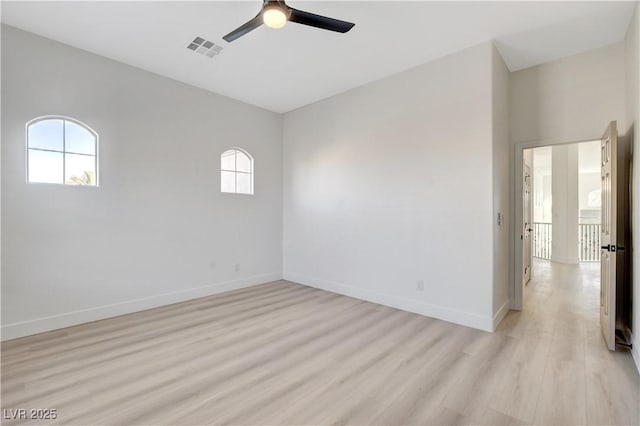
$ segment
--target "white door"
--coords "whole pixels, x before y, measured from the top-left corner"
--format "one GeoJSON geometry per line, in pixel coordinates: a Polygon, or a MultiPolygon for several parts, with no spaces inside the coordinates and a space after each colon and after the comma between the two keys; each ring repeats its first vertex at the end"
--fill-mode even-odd
{"type": "Polygon", "coordinates": [[[532,236],[533,226],[531,218],[532,216],[531,200],[532,186],[531,181],[532,183],[531,169],[529,165],[525,164],[523,166],[523,228],[522,232],[523,238],[523,284],[525,285],[530,281],[531,275],[532,253],[532,236]]]}
{"type": "Polygon", "coordinates": [[[601,245],[600,322],[603,335],[609,350],[615,350],[616,300],[617,258],[617,189],[617,135],[616,122],[611,122],[601,141],[601,192],[602,202],[601,245]]]}

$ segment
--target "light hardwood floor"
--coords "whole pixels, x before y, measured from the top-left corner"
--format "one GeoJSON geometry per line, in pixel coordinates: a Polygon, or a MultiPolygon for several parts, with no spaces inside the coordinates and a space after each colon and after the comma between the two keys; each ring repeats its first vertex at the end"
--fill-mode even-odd
{"type": "MultiPolygon", "coordinates": [[[[2,343],[2,408],[57,408],[56,424],[203,424],[270,425],[369,424],[482,424],[486,425],[527,424],[639,424],[639,378],[629,354],[607,352],[598,329],[598,269],[536,262],[533,280],[526,289],[527,308],[522,312],[510,312],[494,335],[283,281],[2,343]]],[[[45,424],[49,422],[3,420],[3,424],[45,424]]]]}

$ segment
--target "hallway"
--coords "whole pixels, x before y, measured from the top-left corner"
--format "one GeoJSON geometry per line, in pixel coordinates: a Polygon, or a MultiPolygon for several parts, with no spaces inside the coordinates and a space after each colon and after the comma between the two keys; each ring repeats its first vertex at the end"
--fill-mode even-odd
{"type": "Polygon", "coordinates": [[[499,327],[498,333],[519,339],[519,344],[503,380],[512,382],[505,395],[495,395],[506,400],[501,405],[501,411],[528,423],[543,424],[640,424],[639,401],[640,380],[629,352],[611,352],[606,349],[599,327],[599,265],[591,263],[569,265],[534,259],[532,278],[525,290],[525,309],[521,312],[512,311],[499,327]]]}

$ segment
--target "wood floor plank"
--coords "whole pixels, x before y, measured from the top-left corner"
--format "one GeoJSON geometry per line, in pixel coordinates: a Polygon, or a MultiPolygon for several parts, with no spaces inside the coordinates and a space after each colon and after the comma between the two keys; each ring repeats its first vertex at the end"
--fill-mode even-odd
{"type": "MultiPolygon", "coordinates": [[[[247,368],[242,367],[235,374],[227,374],[225,379],[219,376],[214,378],[216,386],[204,386],[198,391],[199,398],[182,401],[178,404],[173,403],[162,408],[141,412],[140,407],[135,407],[139,413],[141,421],[152,423],[162,420],[181,422],[187,421],[184,414],[186,412],[207,416],[207,410],[216,405],[215,414],[219,418],[225,413],[225,409],[236,397],[238,392],[244,391],[245,397],[244,408],[248,411],[255,403],[264,387],[268,393],[267,398],[271,398],[277,393],[279,384],[284,376],[300,381],[309,376],[309,370],[313,370],[314,365],[321,368],[325,366],[325,357],[331,356],[331,351],[343,348],[339,343],[344,339],[358,342],[358,334],[370,327],[371,323],[381,324],[394,318],[387,313],[372,309],[364,315],[360,316],[335,332],[327,333],[323,336],[297,345],[292,349],[282,353],[279,357],[267,365],[260,364],[247,368]],[[172,415],[177,415],[174,421],[172,415]]],[[[270,348],[260,348],[263,351],[270,348]]]]}
{"type": "MultiPolygon", "coordinates": [[[[269,332],[266,328],[260,336],[249,340],[241,338],[222,344],[220,348],[210,348],[194,357],[189,351],[185,351],[177,363],[175,359],[159,361],[163,364],[146,367],[144,372],[136,382],[130,382],[125,375],[117,377],[117,385],[100,386],[101,409],[97,410],[90,407],[80,416],[91,415],[90,419],[94,424],[105,415],[111,414],[116,408],[122,411],[127,405],[135,405],[133,398],[144,394],[144,398],[157,398],[166,393],[177,395],[199,392],[207,386],[224,383],[229,377],[259,366],[269,361],[279,352],[291,350],[298,345],[310,342],[331,331],[335,325],[343,320],[350,321],[362,316],[371,315],[374,310],[368,304],[350,299],[345,306],[336,306],[326,312],[316,311],[314,319],[325,319],[303,328],[294,322],[290,326],[269,332]],[[341,311],[349,310],[342,316],[330,316],[341,311]]],[[[263,321],[256,322],[264,325],[263,321]]]]}
{"type": "Polygon", "coordinates": [[[585,391],[586,381],[585,359],[584,346],[574,342],[560,341],[554,341],[551,347],[544,374],[533,423],[537,425],[586,425],[586,395],[585,391]]]}
{"type": "Polygon", "coordinates": [[[513,426],[515,425],[520,426],[529,425],[530,423],[515,418],[490,408],[487,408],[478,422],[479,425],[494,426],[513,426]]]}
{"type": "MultiPolygon", "coordinates": [[[[527,302],[524,312],[510,312],[496,333],[492,334],[287,282],[281,281],[1,343],[2,408],[57,408],[59,415],[54,424],[98,425],[161,424],[206,425],[319,425],[323,424],[416,425],[479,424],[483,425],[566,424],[640,424],[639,390],[640,380],[628,352],[609,352],[602,343],[598,321],[599,291],[592,266],[537,264],[525,294],[527,302]]],[[[3,424],[44,424],[36,421],[3,419],[3,424]]]]}
{"type": "MultiPolygon", "coordinates": [[[[102,364],[106,361],[118,361],[114,364],[117,371],[131,366],[133,367],[141,361],[137,354],[148,355],[155,359],[163,354],[163,349],[151,351],[145,350],[141,353],[135,350],[131,352],[129,347],[121,345],[117,340],[112,343],[117,348],[115,351],[99,352],[100,359],[96,362],[85,355],[73,363],[59,363],[66,368],[60,375],[55,364],[45,369],[41,377],[37,377],[38,381],[37,390],[42,393],[46,393],[60,389],[69,378],[60,379],[59,375],[68,376],[69,372],[75,375],[83,375],[82,368],[84,367],[96,370],[96,366],[100,366],[99,373],[103,375],[111,375],[116,372],[107,368],[109,364],[102,364]],[[130,360],[123,360],[118,356],[113,354],[119,350],[121,346],[128,351],[126,354],[130,360]],[[52,382],[58,389],[48,389],[47,382],[52,382]],[[104,360],[103,354],[109,357],[104,360]]],[[[210,329],[201,331],[194,337],[199,340],[217,338],[221,344],[225,344],[227,340],[238,341],[249,338],[253,335],[262,335],[266,332],[265,323],[258,322],[251,320],[245,328],[239,330],[235,327],[220,328],[218,323],[213,322],[210,329]]],[[[182,338],[192,332],[190,328],[180,328],[180,335],[172,334],[167,349],[175,352],[175,344],[182,353],[185,349],[185,343],[182,338]]],[[[271,312],[270,317],[272,321],[278,320],[279,314],[271,312]]],[[[299,311],[305,304],[298,301],[295,305],[295,309],[299,311]]],[[[191,350],[185,356],[194,357],[200,352],[191,350]]],[[[332,297],[337,296],[324,293],[317,296],[321,299],[327,296],[332,297]]],[[[291,318],[284,317],[281,322],[289,322],[291,318]]],[[[88,372],[88,375],[93,376],[95,372],[88,372]]],[[[206,347],[201,350],[207,352],[206,347]]],[[[203,325],[207,325],[206,320],[203,325]]],[[[73,378],[70,383],[73,384],[73,378]]]]}
{"type": "Polygon", "coordinates": [[[181,303],[174,304],[99,321],[92,322],[53,331],[2,342],[3,361],[15,351],[21,352],[25,349],[37,351],[43,346],[55,349],[58,345],[62,345],[67,341],[77,342],[87,335],[101,335],[113,331],[128,329],[140,323],[148,323],[163,317],[173,318],[191,310],[195,307],[211,304],[220,305],[234,301],[246,302],[259,297],[266,293],[285,292],[292,288],[301,286],[283,281],[278,281],[249,288],[237,290],[213,296],[201,298],[181,303]],[[52,341],[56,341],[56,345],[51,346],[52,341]]]}
{"type": "Polygon", "coordinates": [[[478,353],[469,364],[459,380],[450,389],[443,403],[444,406],[466,416],[477,419],[481,418],[494,397],[495,391],[501,379],[506,373],[506,366],[510,365],[518,343],[517,339],[511,337],[494,334],[492,343],[484,350],[478,353]]]}
{"type": "Polygon", "coordinates": [[[535,336],[518,339],[517,348],[511,360],[503,366],[504,370],[503,376],[489,404],[490,408],[498,412],[520,420],[529,424],[533,423],[535,411],[538,401],[545,369],[547,362],[552,342],[551,337],[543,338],[535,336]]]}

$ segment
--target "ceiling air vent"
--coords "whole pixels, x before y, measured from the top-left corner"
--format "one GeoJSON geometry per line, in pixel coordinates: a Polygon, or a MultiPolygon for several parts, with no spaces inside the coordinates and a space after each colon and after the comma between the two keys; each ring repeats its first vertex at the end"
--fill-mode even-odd
{"type": "Polygon", "coordinates": [[[212,58],[223,50],[223,47],[217,45],[211,41],[205,39],[201,37],[197,37],[186,47],[195,52],[206,56],[212,58]]]}

